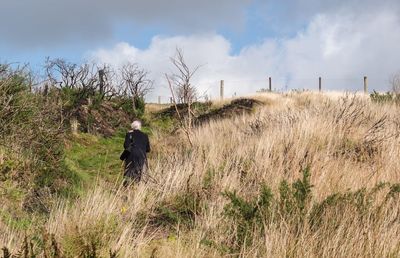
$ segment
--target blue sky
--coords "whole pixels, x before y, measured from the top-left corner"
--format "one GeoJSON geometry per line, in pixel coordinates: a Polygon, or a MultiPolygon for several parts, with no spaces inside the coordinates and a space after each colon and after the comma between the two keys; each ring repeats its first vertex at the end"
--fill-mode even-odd
{"type": "Polygon", "coordinates": [[[118,66],[125,62],[135,62],[149,70],[156,87],[154,95],[168,95],[162,75],[172,69],[169,60],[177,47],[183,48],[188,62],[193,65],[204,64],[195,81],[203,91],[210,88],[209,95],[216,95],[217,82],[221,79],[227,80],[227,94],[249,94],[266,85],[264,79],[272,75],[277,91],[289,88],[314,88],[316,78],[322,75],[325,87],[331,90],[356,90],[360,88],[359,79],[366,75],[370,77],[372,88],[387,91],[390,77],[400,70],[399,60],[400,22],[400,2],[396,0],[333,0],[329,1],[307,0],[221,0],[217,3],[211,0],[195,1],[176,0],[172,1],[150,0],[146,1],[130,0],[69,0],[0,0],[0,23],[0,61],[28,63],[39,69],[46,57],[61,57],[74,62],[89,60],[118,66]]]}

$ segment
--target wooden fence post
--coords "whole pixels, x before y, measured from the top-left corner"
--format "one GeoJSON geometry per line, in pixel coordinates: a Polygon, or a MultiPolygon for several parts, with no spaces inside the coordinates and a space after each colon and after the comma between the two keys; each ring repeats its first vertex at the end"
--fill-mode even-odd
{"type": "Polygon", "coordinates": [[[224,80],[221,80],[220,83],[220,99],[223,100],[224,98],[224,80]]]}
{"type": "Polygon", "coordinates": [[[364,76],[364,93],[367,94],[368,92],[368,80],[367,76],[364,76]]]}
{"type": "Polygon", "coordinates": [[[273,78],[269,77],[269,92],[272,92],[272,79],[273,78]]]}
{"type": "Polygon", "coordinates": [[[323,91],[322,90],[322,79],[323,78],[319,77],[319,92],[323,91]]]}
{"type": "Polygon", "coordinates": [[[105,79],[104,81],[105,71],[102,69],[101,68],[98,72],[99,78],[99,88],[100,94],[103,94],[104,92],[104,87],[105,79]]]}

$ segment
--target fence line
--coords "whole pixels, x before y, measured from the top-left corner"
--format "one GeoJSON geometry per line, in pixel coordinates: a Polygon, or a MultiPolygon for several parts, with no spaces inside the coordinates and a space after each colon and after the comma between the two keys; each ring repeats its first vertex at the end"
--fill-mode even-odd
{"type": "MultiPolygon", "coordinates": [[[[245,95],[243,90],[249,86],[259,85],[264,82],[265,87],[261,87],[253,93],[260,92],[284,92],[293,89],[314,90],[321,92],[335,88],[339,90],[361,91],[368,95],[369,91],[369,86],[370,84],[369,77],[365,76],[357,78],[332,78],[319,76],[314,78],[295,78],[291,79],[278,77],[275,81],[273,77],[265,77],[264,81],[260,79],[248,80],[224,80],[226,79],[205,81],[195,85],[200,88],[207,88],[204,94],[207,95],[207,99],[223,99],[231,96],[226,96],[226,93],[232,94],[232,97],[245,95]],[[210,91],[214,93],[214,98],[211,98],[210,91]],[[298,87],[300,86],[306,86],[304,87],[298,87]],[[232,89],[235,89],[234,93],[232,89]]],[[[170,96],[158,96],[158,103],[171,103],[170,96]]],[[[382,78],[372,77],[374,81],[371,85],[379,86],[384,85],[384,81],[382,78]]]]}

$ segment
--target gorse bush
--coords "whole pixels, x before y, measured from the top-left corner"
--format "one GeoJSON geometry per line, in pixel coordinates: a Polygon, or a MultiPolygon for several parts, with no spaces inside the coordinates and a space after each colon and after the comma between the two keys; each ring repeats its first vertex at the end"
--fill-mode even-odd
{"type": "Polygon", "coordinates": [[[251,245],[254,232],[261,234],[265,230],[265,226],[272,222],[272,220],[284,220],[288,222],[293,221],[298,224],[302,223],[302,219],[304,218],[306,211],[305,211],[311,199],[311,194],[310,173],[308,168],[303,171],[303,178],[296,181],[290,186],[285,179],[280,183],[278,199],[274,198],[272,191],[268,186],[262,183],[258,196],[251,200],[246,200],[238,196],[236,192],[231,192],[227,191],[222,194],[230,201],[224,208],[224,215],[232,220],[235,228],[232,230],[237,233],[233,243],[230,249],[238,251],[243,247],[251,245]]]}
{"type": "Polygon", "coordinates": [[[151,223],[158,226],[169,227],[175,227],[179,225],[190,228],[194,226],[195,220],[196,215],[200,213],[201,209],[201,200],[199,195],[192,191],[190,191],[184,194],[175,196],[171,201],[161,203],[155,210],[155,214],[151,217],[150,222],[151,223]]]}
{"type": "Polygon", "coordinates": [[[262,184],[259,194],[252,199],[245,199],[239,196],[235,191],[231,192],[227,191],[222,194],[230,201],[224,206],[224,216],[231,221],[229,225],[228,235],[234,234],[234,237],[229,242],[225,242],[220,245],[209,239],[205,238],[203,244],[216,249],[224,254],[240,252],[244,248],[252,246],[253,240],[257,235],[261,236],[274,224],[280,224],[282,222],[289,227],[289,231],[296,235],[300,234],[299,230],[305,231],[312,230],[313,232],[328,229],[333,233],[347,218],[349,210],[356,214],[358,223],[369,223],[368,219],[378,219],[382,214],[383,209],[388,205],[396,205],[395,203],[399,201],[400,189],[399,184],[380,183],[370,190],[363,188],[353,192],[337,193],[331,195],[319,202],[311,203],[312,187],[310,183],[310,171],[308,167],[303,172],[302,178],[297,180],[290,186],[285,179],[280,183],[279,190],[279,198],[275,198],[270,188],[262,184]],[[378,198],[381,192],[384,192],[382,200],[378,198]]]}
{"type": "Polygon", "coordinates": [[[93,97],[93,92],[89,92],[85,90],[78,88],[69,88],[65,87],[60,89],[61,97],[65,104],[65,107],[70,110],[77,108],[82,105],[82,104],[87,103],[89,97],[93,97]]]}
{"type": "Polygon", "coordinates": [[[259,195],[252,200],[247,201],[244,199],[238,196],[236,192],[231,192],[227,191],[222,194],[231,202],[224,206],[224,216],[232,220],[234,227],[233,232],[237,233],[230,247],[231,251],[238,251],[243,246],[251,245],[254,231],[258,231],[262,232],[264,228],[264,223],[271,215],[271,207],[273,200],[273,195],[271,189],[265,185],[262,184],[259,195]]]}
{"type": "Polygon", "coordinates": [[[310,172],[309,168],[304,169],[302,174],[302,178],[297,180],[290,186],[286,180],[282,181],[279,186],[279,206],[280,214],[284,219],[289,220],[302,219],[304,216],[309,205],[311,198],[311,192],[312,186],[310,182],[310,172]]]}
{"type": "Polygon", "coordinates": [[[145,112],[145,101],[143,97],[134,97],[133,104],[134,102],[134,107],[133,112],[134,110],[134,115],[138,118],[142,118],[145,112]]]}
{"type": "Polygon", "coordinates": [[[145,110],[145,102],[144,98],[140,97],[134,97],[133,100],[129,97],[119,97],[115,99],[116,107],[116,108],[120,108],[125,112],[133,117],[137,118],[142,119],[144,118],[145,110]]]}
{"type": "Polygon", "coordinates": [[[370,95],[371,100],[376,103],[394,103],[398,104],[400,103],[400,99],[398,94],[390,92],[382,93],[377,92],[374,90],[370,95]]]}

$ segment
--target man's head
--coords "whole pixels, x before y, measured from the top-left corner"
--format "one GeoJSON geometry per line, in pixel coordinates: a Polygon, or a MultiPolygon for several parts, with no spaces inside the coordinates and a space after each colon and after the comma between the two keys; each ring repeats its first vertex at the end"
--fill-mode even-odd
{"type": "Polygon", "coordinates": [[[141,121],[137,120],[134,120],[131,125],[131,128],[134,130],[140,130],[141,128],[141,121]]]}

